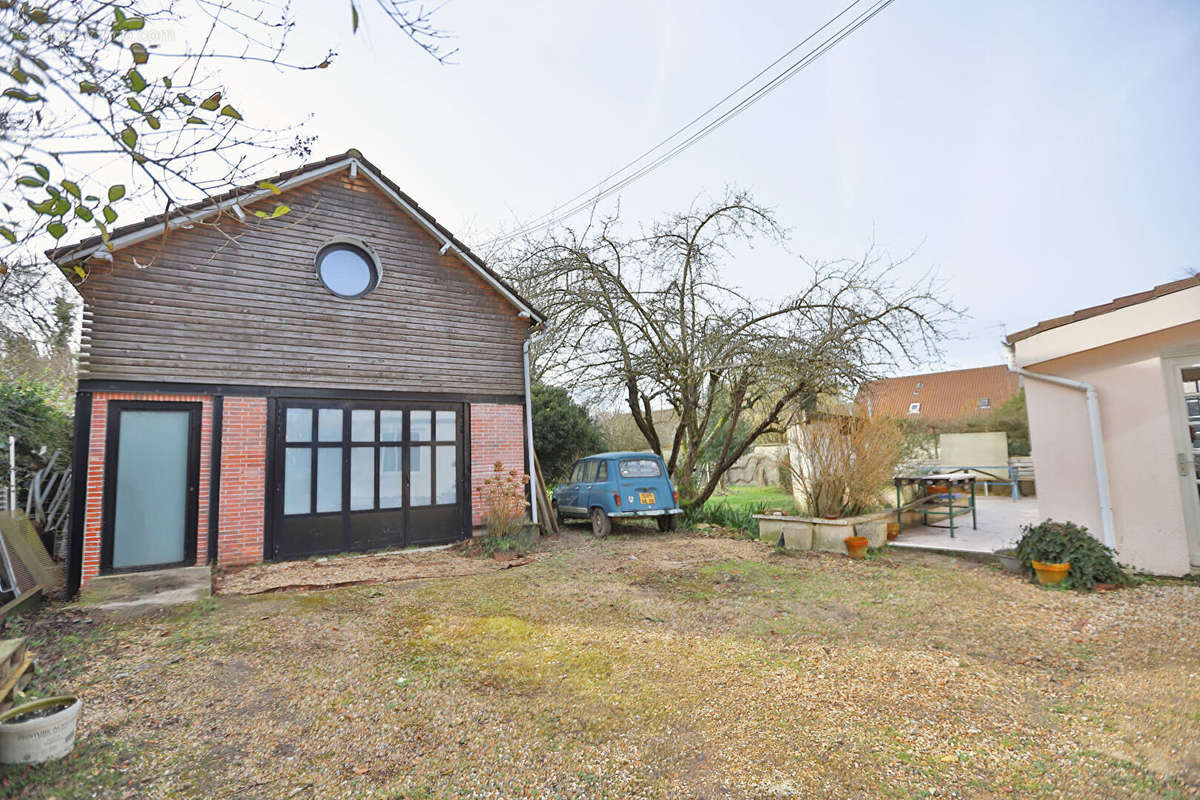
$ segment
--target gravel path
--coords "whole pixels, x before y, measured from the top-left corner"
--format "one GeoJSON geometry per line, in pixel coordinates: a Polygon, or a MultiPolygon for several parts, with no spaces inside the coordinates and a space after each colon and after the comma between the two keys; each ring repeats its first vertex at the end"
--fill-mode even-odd
{"type": "Polygon", "coordinates": [[[165,616],[126,623],[50,612],[29,627],[43,658],[64,655],[40,673],[41,686],[74,689],[85,699],[80,744],[73,756],[50,767],[0,772],[0,797],[454,798],[1171,797],[1200,797],[1200,587],[1171,581],[1092,596],[1042,590],[992,568],[938,556],[896,552],[861,563],[826,554],[782,555],[756,542],[637,533],[597,542],[576,529],[548,544],[533,563],[515,570],[446,552],[433,558],[478,574],[316,591],[221,596],[165,616]]]}

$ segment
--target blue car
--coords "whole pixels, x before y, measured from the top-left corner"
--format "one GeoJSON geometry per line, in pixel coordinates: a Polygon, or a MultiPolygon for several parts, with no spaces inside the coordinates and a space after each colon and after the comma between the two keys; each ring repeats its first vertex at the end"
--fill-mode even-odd
{"type": "Polygon", "coordinates": [[[677,527],[678,497],[662,460],[657,454],[641,452],[611,452],[593,455],[579,460],[573,466],[568,481],[555,489],[552,500],[557,518],[561,522],[568,518],[590,518],[594,535],[602,538],[611,531],[611,518],[655,517],[660,531],[673,531],[677,527]]]}

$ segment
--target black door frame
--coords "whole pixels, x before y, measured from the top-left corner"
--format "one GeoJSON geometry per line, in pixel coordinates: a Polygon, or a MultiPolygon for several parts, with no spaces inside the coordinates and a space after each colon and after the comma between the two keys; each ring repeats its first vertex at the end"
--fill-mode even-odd
{"type": "Polygon", "coordinates": [[[101,522],[101,552],[100,573],[105,574],[145,571],[196,564],[201,428],[204,404],[197,402],[141,400],[109,400],[107,404],[107,425],[105,443],[104,479],[101,522]],[[122,413],[127,410],[142,411],[183,411],[188,413],[188,430],[187,477],[183,560],[178,562],[117,568],[112,565],[115,531],[117,477],[119,468],[119,450],[122,413]]]}
{"type": "MultiPolygon", "coordinates": [[[[349,546],[351,518],[355,513],[368,513],[349,510],[349,491],[351,452],[355,444],[351,439],[351,410],[398,410],[404,412],[402,438],[393,445],[401,448],[402,458],[402,513],[403,541],[394,546],[405,547],[412,539],[409,464],[411,446],[429,445],[431,461],[436,461],[436,416],[431,417],[431,442],[412,442],[409,427],[413,410],[455,411],[457,428],[457,496],[454,504],[458,519],[457,539],[470,538],[472,526],[472,504],[470,480],[470,402],[436,396],[425,399],[370,398],[360,397],[327,398],[308,394],[270,398],[268,402],[268,457],[263,558],[268,561],[308,558],[321,553],[278,555],[277,541],[283,530],[286,433],[286,412],[288,408],[342,409],[342,440],[336,444],[342,448],[342,508],[340,512],[314,512],[290,517],[341,516],[343,548],[327,552],[353,552],[357,549],[349,546]]],[[[375,464],[376,504],[379,490],[379,420],[376,416],[375,464]]],[[[314,450],[321,445],[316,440],[317,414],[313,413],[313,442],[307,444],[314,450]]],[[[314,463],[310,501],[315,503],[317,471],[314,463]]],[[[431,489],[436,491],[436,464],[432,462],[431,489]]]]}

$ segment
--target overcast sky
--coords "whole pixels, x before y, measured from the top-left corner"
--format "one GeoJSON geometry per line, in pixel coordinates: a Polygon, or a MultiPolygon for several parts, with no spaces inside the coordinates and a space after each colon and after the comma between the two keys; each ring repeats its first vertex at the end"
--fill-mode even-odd
{"type": "MultiPolygon", "coordinates": [[[[791,253],[764,247],[742,254],[726,273],[729,281],[763,297],[786,292],[805,278],[794,254],[816,259],[854,256],[872,239],[896,254],[917,249],[907,274],[937,269],[952,300],[972,315],[935,369],[1000,363],[1003,332],[1180,277],[1200,265],[1200,7],[1194,0],[1012,0],[979,4],[950,0],[898,0],[852,37],[755,106],[667,165],[621,192],[621,210],[629,220],[648,220],[730,185],[750,190],[791,229],[791,253]]],[[[435,20],[456,35],[457,65],[441,66],[400,36],[369,2],[357,37],[350,34],[348,0],[299,0],[293,54],[319,56],[327,46],[342,53],[331,69],[317,73],[228,73],[240,109],[258,122],[281,124],[312,114],[306,128],[318,137],[317,158],[355,146],[449,227],[473,244],[549,210],[660,140],[805,37],[847,1],[760,2],[579,0],[535,3],[449,0],[435,20]]]]}

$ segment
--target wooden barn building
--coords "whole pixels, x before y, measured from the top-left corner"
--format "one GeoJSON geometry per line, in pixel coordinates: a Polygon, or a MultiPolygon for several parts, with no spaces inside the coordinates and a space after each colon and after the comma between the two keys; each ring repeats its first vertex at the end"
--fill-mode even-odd
{"type": "Polygon", "coordinates": [[[529,436],[527,340],[545,318],[356,150],[351,151],[222,195],[112,232],[108,247],[96,237],[47,253],[77,287],[85,305],[76,410],[75,487],[68,575],[71,593],[99,574],[213,563],[224,565],[447,542],[470,536],[483,511],[475,491],[495,462],[528,471],[529,436]]]}

